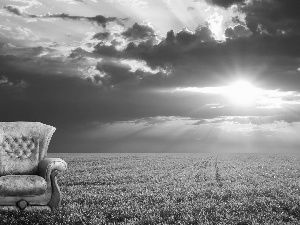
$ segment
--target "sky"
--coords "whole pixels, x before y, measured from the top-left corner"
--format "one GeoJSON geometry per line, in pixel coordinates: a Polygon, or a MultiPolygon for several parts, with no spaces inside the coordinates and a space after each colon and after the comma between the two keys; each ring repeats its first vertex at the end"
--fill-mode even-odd
{"type": "Polygon", "coordinates": [[[57,127],[49,147],[49,152],[73,153],[80,152],[181,152],[242,152],[300,152],[300,27],[299,0],[293,0],[78,0],[0,0],[0,121],[37,121],[57,127]]]}

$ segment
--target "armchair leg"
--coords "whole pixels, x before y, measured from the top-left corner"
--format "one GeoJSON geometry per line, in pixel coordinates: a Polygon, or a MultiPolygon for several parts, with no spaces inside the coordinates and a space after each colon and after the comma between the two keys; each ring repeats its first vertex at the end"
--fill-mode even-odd
{"type": "Polygon", "coordinates": [[[57,177],[58,171],[57,170],[53,170],[50,176],[51,180],[52,192],[51,200],[49,201],[48,206],[53,210],[59,207],[61,203],[61,192],[59,187],[57,183],[57,177]]]}

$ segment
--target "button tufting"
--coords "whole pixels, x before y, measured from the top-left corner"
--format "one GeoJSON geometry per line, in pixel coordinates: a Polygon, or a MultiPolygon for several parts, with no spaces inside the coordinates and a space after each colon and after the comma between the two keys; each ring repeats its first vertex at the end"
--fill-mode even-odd
{"type": "Polygon", "coordinates": [[[16,156],[20,157],[21,155],[22,157],[23,151],[21,149],[17,149],[15,152],[16,156]]]}
{"type": "Polygon", "coordinates": [[[35,140],[33,137],[27,137],[23,136],[18,138],[19,137],[15,137],[7,136],[4,140],[0,146],[11,158],[14,158],[25,159],[31,156],[33,152],[36,147],[35,140]]]}
{"type": "Polygon", "coordinates": [[[24,148],[22,149],[27,149],[27,144],[23,142],[21,146],[20,147],[24,148]]]}
{"type": "Polygon", "coordinates": [[[2,144],[2,148],[6,149],[8,147],[8,143],[7,142],[3,142],[2,144]]]}
{"type": "Polygon", "coordinates": [[[17,147],[17,144],[14,142],[13,141],[10,145],[10,147],[14,149],[15,148],[17,147]]]}
{"type": "Polygon", "coordinates": [[[30,150],[33,150],[35,147],[34,143],[32,143],[29,147],[30,150]]]}

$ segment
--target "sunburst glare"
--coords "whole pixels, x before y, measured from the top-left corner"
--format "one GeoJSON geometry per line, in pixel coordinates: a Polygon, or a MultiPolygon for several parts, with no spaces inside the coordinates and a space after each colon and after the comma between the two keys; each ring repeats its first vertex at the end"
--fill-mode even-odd
{"type": "Polygon", "coordinates": [[[245,80],[239,80],[230,85],[225,88],[225,95],[229,100],[232,103],[236,105],[243,106],[250,106],[254,104],[259,96],[262,94],[262,90],[254,86],[249,82],[245,80]]]}

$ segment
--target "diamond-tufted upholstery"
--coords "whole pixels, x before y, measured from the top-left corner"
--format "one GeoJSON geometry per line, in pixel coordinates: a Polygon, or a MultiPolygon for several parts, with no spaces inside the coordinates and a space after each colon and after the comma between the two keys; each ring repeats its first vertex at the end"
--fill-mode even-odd
{"type": "Polygon", "coordinates": [[[3,139],[4,139],[1,146],[3,150],[0,150],[0,175],[17,174],[37,174],[37,169],[39,161],[39,143],[37,137],[29,137],[23,136],[17,137],[13,137],[10,135],[5,135],[3,139]]]}
{"type": "Polygon", "coordinates": [[[37,149],[38,149],[38,142],[32,137],[20,136],[22,137],[13,137],[9,135],[4,137],[4,141],[2,143],[2,147],[6,153],[12,157],[20,158],[21,159],[30,157],[31,154],[37,149]]]}
{"type": "Polygon", "coordinates": [[[7,207],[16,206],[16,208],[24,209],[28,206],[37,206],[39,207],[46,206],[52,209],[56,208],[60,205],[61,194],[58,186],[56,180],[57,171],[64,171],[67,166],[63,160],[58,158],[45,158],[47,153],[49,143],[55,130],[54,127],[37,122],[0,122],[0,206],[7,207]]]}

